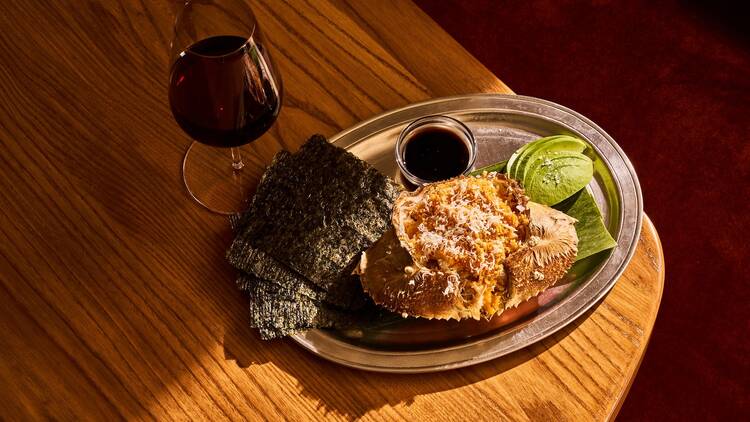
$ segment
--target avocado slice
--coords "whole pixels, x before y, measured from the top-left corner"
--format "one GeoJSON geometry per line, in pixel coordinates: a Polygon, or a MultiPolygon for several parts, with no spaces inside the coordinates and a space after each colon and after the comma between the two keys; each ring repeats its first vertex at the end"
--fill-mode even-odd
{"type": "Polygon", "coordinates": [[[551,151],[539,154],[539,158],[526,167],[523,182],[523,186],[530,198],[536,202],[546,205],[554,205],[566,199],[586,186],[593,176],[593,163],[590,158],[578,152],[568,152],[551,151]]]}
{"type": "Polygon", "coordinates": [[[547,141],[537,144],[535,147],[527,149],[519,158],[515,179],[523,180],[525,178],[529,167],[537,161],[541,154],[548,152],[571,152],[582,153],[587,147],[586,143],[579,139],[566,135],[561,136],[544,138],[547,141]]]}
{"type": "Polygon", "coordinates": [[[530,151],[535,149],[547,142],[560,138],[569,137],[566,135],[555,135],[552,136],[541,138],[524,145],[513,153],[509,159],[507,165],[507,174],[512,177],[518,179],[517,174],[520,175],[518,171],[521,160],[523,156],[527,156],[530,151]]]}
{"type": "Polygon", "coordinates": [[[527,150],[537,144],[538,140],[537,141],[533,141],[529,143],[525,144],[515,151],[507,161],[506,167],[507,171],[506,172],[508,176],[514,177],[515,168],[518,163],[518,158],[527,150]]]}

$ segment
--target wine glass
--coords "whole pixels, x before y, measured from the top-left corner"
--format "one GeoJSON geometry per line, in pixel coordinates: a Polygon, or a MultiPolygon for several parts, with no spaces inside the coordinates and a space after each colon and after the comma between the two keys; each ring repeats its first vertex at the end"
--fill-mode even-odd
{"type": "Polygon", "coordinates": [[[275,71],[253,13],[243,0],[186,0],[177,14],[171,46],[171,68],[169,82],[169,101],[174,118],[181,128],[194,140],[187,149],[182,165],[183,181],[191,197],[205,208],[220,214],[235,214],[247,208],[249,182],[243,172],[244,165],[240,147],[258,139],[273,125],[281,109],[282,86],[279,76],[275,71]]]}

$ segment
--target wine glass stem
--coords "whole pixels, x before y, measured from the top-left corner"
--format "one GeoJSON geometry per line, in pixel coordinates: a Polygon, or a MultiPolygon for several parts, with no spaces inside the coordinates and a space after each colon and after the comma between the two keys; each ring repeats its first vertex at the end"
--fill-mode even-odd
{"type": "Polygon", "coordinates": [[[244,165],[242,158],[240,149],[235,147],[231,147],[232,162],[232,166],[235,171],[239,171],[243,169],[244,165]]]}

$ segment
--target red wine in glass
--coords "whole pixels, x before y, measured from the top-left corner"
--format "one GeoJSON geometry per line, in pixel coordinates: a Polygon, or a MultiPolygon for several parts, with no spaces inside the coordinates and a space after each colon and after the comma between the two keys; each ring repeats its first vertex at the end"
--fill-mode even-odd
{"type": "MultiPolygon", "coordinates": [[[[273,125],[279,115],[282,99],[282,82],[272,63],[256,18],[245,0],[185,0],[177,12],[170,49],[171,64],[168,87],[169,103],[176,122],[192,140],[182,160],[182,179],[188,193],[193,200],[215,213],[228,215],[245,211],[261,168],[247,169],[243,161],[240,147],[257,140],[273,125]]],[[[257,153],[256,164],[263,164],[261,148],[242,148],[257,153]]]]}
{"type": "Polygon", "coordinates": [[[218,35],[201,40],[189,46],[174,62],[169,83],[169,101],[175,119],[181,128],[196,141],[216,147],[237,147],[253,141],[262,135],[272,126],[278,115],[281,104],[280,84],[276,81],[265,54],[263,45],[254,39],[231,35],[218,35]]]}

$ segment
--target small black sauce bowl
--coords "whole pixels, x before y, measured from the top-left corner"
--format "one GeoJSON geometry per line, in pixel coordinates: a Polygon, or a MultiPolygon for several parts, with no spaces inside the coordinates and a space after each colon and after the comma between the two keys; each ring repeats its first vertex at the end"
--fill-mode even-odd
{"type": "Polygon", "coordinates": [[[477,146],[475,138],[469,128],[457,119],[442,115],[432,115],[417,119],[404,128],[400,134],[395,147],[395,158],[402,175],[408,182],[418,187],[436,181],[425,180],[411,173],[407,168],[404,155],[406,146],[410,138],[414,135],[426,129],[438,127],[452,131],[465,143],[469,153],[469,159],[465,169],[461,174],[465,175],[469,173],[473,167],[477,156],[477,146]]]}

